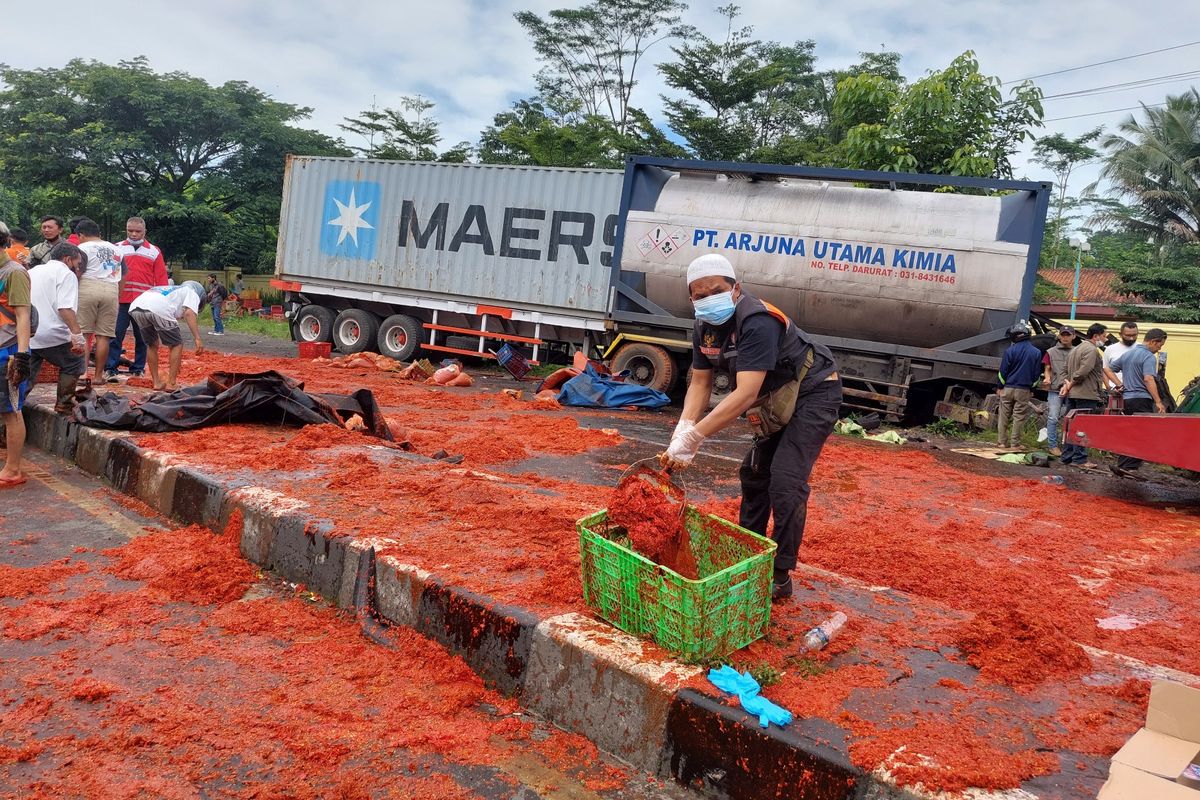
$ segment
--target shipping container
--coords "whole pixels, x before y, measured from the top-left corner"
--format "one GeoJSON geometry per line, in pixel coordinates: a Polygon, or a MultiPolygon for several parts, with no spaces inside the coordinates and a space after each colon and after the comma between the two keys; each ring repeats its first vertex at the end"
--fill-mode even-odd
{"type": "Polygon", "coordinates": [[[533,346],[536,361],[547,342],[570,342],[583,347],[589,331],[604,331],[622,171],[393,161],[352,158],[290,157],[287,163],[276,270],[281,285],[303,288],[304,298],[326,298],[309,309],[298,309],[298,339],[332,341],[345,352],[377,347],[400,359],[411,355],[414,333],[428,349],[486,355],[502,341],[533,346]],[[398,310],[409,320],[387,320],[398,310]]]}
{"type": "Polygon", "coordinates": [[[958,390],[955,400],[975,405],[995,375],[1007,327],[1026,318],[1042,333],[1029,311],[1050,185],[1042,183],[631,157],[622,171],[294,157],[287,162],[276,273],[296,339],[331,342],[344,353],[372,349],[406,360],[419,350],[490,358],[503,343],[521,349],[536,362],[554,348],[556,358],[577,349],[606,358],[636,381],[670,392],[688,370],[692,316],[684,278],[688,261],[704,252],[722,252],[735,264],[747,289],[779,306],[836,353],[852,404],[898,416],[905,412],[911,388],[926,392],[926,407],[958,390]]]}
{"type": "Polygon", "coordinates": [[[620,170],[576,170],[530,167],[384,161],[349,158],[294,157],[289,160],[276,273],[284,279],[312,279],[359,287],[394,289],[442,298],[486,298],[491,302],[537,310],[579,312],[604,317],[622,175],[620,170]]]}

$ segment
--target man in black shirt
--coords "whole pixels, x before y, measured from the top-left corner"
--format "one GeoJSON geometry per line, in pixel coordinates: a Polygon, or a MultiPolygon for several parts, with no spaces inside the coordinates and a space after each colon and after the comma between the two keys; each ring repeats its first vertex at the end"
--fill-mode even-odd
{"type": "Polygon", "coordinates": [[[746,528],[765,536],[769,518],[774,517],[774,536],[777,546],[771,598],[783,599],[793,594],[790,572],[795,566],[805,524],[811,470],[837,420],[843,392],[832,353],[809,337],[777,309],[742,291],[731,262],[719,254],[708,254],[695,259],[688,268],[688,290],[697,315],[693,339],[693,372],[681,416],[668,450],[659,456],[662,465],[682,469],[690,464],[704,439],[720,432],[745,412],[755,430],[755,440],[739,471],[743,494],[739,523],[746,528]],[[705,416],[712,388],[714,368],[729,372],[734,389],[705,416]]]}

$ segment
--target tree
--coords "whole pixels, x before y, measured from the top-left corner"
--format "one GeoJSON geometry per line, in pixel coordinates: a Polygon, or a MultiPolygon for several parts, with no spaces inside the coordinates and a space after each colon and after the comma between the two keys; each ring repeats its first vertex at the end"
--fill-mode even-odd
{"type": "MultiPolygon", "coordinates": [[[[1123,293],[1140,296],[1146,305],[1135,310],[1139,317],[1150,321],[1190,323],[1200,322],[1200,248],[1200,244],[1186,243],[1175,240],[1161,244],[1139,232],[1104,230],[1091,235],[1092,255],[1099,266],[1115,270],[1119,278],[1118,289],[1123,293]]],[[[1126,306],[1128,313],[1134,310],[1126,306]]]]}
{"type": "Polygon", "coordinates": [[[877,76],[889,82],[898,91],[907,81],[899,72],[900,52],[881,50],[874,52],[859,52],[860,62],[844,69],[824,71],[816,74],[816,80],[810,83],[813,109],[813,127],[832,142],[837,143],[844,139],[847,130],[835,119],[834,104],[838,85],[846,78],[868,75],[877,76]]]}
{"type": "Polygon", "coordinates": [[[988,177],[1012,177],[1011,156],[1042,118],[1041,91],[1028,81],[1013,87],[1009,101],[1002,98],[999,79],[981,74],[973,53],[967,50],[944,69],[906,86],[871,73],[847,77],[838,82],[833,105],[834,124],[846,127],[845,155],[849,166],[865,169],[988,177]]]}
{"type": "Polygon", "coordinates": [[[650,47],[674,35],[686,4],[677,0],[591,0],[579,9],[553,9],[544,18],[531,11],[518,12],[515,17],[529,35],[536,53],[546,67],[536,76],[540,95],[553,105],[562,106],[564,101],[574,101],[582,117],[607,117],[621,136],[627,135],[634,124],[630,101],[643,56],[650,47]]]}
{"type": "Polygon", "coordinates": [[[755,44],[755,55],[762,64],[766,74],[760,90],[743,111],[743,119],[755,128],[755,149],[769,148],[777,145],[788,137],[820,135],[815,125],[817,110],[817,89],[821,77],[812,71],[815,64],[815,42],[808,40],[789,45],[772,42],[760,42],[755,44]]]}
{"type": "Polygon", "coordinates": [[[349,154],[332,139],[293,127],[310,110],[277,101],[244,82],[232,81],[216,87],[183,72],[155,73],[143,57],[110,65],[76,59],[59,69],[22,70],[0,65],[0,174],[21,199],[21,222],[26,225],[43,213],[85,214],[98,221],[109,235],[119,235],[126,217],[138,213],[148,217],[153,237],[171,258],[200,259],[208,246],[241,224],[237,216],[250,206],[278,218],[284,154],[349,154]]]}
{"type": "MultiPolygon", "coordinates": [[[[1163,108],[1143,108],[1144,120],[1140,122],[1131,116],[1117,127],[1119,132],[1105,137],[1101,144],[1106,154],[1100,178],[1111,183],[1110,195],[1129,200],[1136,213],[1119,220],[1132,230],[1159,238],[1163,241],[1200,242],[1200,91],[1194,88],[1180,96],[1169,96],[1163,108]]],[[[1114,221],[1113,214],[1103,212],[1097,215],[1098,222],[1114,221]]]]}
{"type": "Polygon", "coordinates": [[[441,139],[439,123],[428,113],[435,107],[434,103],[418,95],[401,97],[400,109],[389,108],[364,110],[355,118],[345,118],[339,129],[364,137],[367,146],[354,148],[357,152],[369,158],[427,161],[465,161],[469,154],[470,144],[461,143],[439,157],[436,149],[441,139]]]}
{"type": "Polygon", "coordinates": [[[541,97],[517,101],[510,110],[496,115],[491,126],[482,132],[476,149],[481,163],[517,164],[590,168],[621,168],[626,155],[635,154],[681,157],[686,153],[658,130],[644,113],[637,109],[630,109],[630,132],[623,137],[607,117],[600,116],[576,117],[556,111],[541,97]]]}
{"type": "Polygon", "coordinates": [[[1051,267],[1057,267],[1063,228],[1063,217],[1067,204],[1067,191],[1071,173],[1075,167],[1093,161],[1100,153],[1089,144],[1098,139],[1104,130],[1101,125],[1073,139],[1069,139],[1060,133],[1057,133],[1038,139],[1033,148],[1033,161],[1049,169],[1054,175],[1058,191],[1053,227],[1054,245],[1051,267]]]}
{"type": "Polygon", "coordinates": [[[686,92],[687,98],[670,99],[664,96],[667,117],[673,130],[687,142],[691,151],[700,159],[733,161],[743,157],[754,145],[756,130],[745,118],[744,109],[769,85],[772,77],[755,50],[758,43],[751,40],[752,27],[734,28],[740,9],[732,4],[716,9],[726,20],[726,36],[723,42],[714,41],[691,27],[682,34],[687,43],[671,48],[677,60],[657,66],[668,86],[686,92]]]}

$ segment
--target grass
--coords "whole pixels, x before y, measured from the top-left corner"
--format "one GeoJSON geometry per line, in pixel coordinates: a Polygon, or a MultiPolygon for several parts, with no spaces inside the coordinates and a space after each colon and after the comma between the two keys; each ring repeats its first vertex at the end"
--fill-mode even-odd
{"type": "MultiPolygon", "coordinates": [[[[286,340],[290,339],[289,323],[285,320],[274,320],[250,315],[243,317],[229,315],[223,317],[224,328],[228,332],[281,339],[286,340]]],[[[202,328],[211,328],[213,323],[210,309],[205,309],[201,314],[199,322],[202,328]]]]}
{"type": "Polygon", "coordinates": [[[544,363],[532,367],[527,375],[542,378],[546,377],[558,370],[567,366],[562,364],[548,364],[544,363]]]}

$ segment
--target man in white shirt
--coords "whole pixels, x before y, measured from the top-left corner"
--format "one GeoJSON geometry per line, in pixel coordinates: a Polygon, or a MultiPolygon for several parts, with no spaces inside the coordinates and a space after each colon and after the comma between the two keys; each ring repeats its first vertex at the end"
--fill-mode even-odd
{"type": "Polygon", "coordinates": [[[147,364],[150,370],[154,389],[173,391],[178,388],[177,378],[182,356],[183,345],[180,324],[181,319],[187,324],[195,343],[195,352],[200,355],[204,350],[197,324],[197,317],[204,304],[205,292],[197,281],[187,281],[178,286],[153,288],[142,293],[130,304],[129,313],[131,319],[138,328],[147,346],[147,364]],[[158,347],[160,342],[169,348],[168,380],[164,383],[160,377],[158,347]]]}
{"type": "MultiPolygon", "coordinates": [[[[1111,369],[1112,362],[1136,346],[1139,334],[1137,323],[1132,321],[1125,321],[1119,329],[1119,341],[1105,348],[1103,354],[1103,365],[1111,369]]],[[[1115,373],[1120,381],[1121,373],[1115,373]]]]}
{"type": "Polygon", "coordinates": [[[122,278],[121,253],[118,247],[103,240],[98,224],[88,218],[77,223],[76,232],[80,238],[79,248],[86,256],[86,270],[80,278],[78,320],[83,333],[95,336],[94,371],[94,380],[96,384],[102,383],[104,368],[107,361],[111,339],[115,336],[119,301],[119,288],[122,278]]]}
{"type": "Polygon", "coordinates": [[[55,409],[56,413],[71,413],[78,378],[86,372],[85,340],[76,316],[79,275],[85,268],[87,258],[77,246],[63,241],[48,252],[48,260],[30,269],[31,303],[37,310],[39,322],[35,333],[30,340],[31,355],[30,364],[31,381],[36,382],[43,360],[59,368],[55,409]]]}

